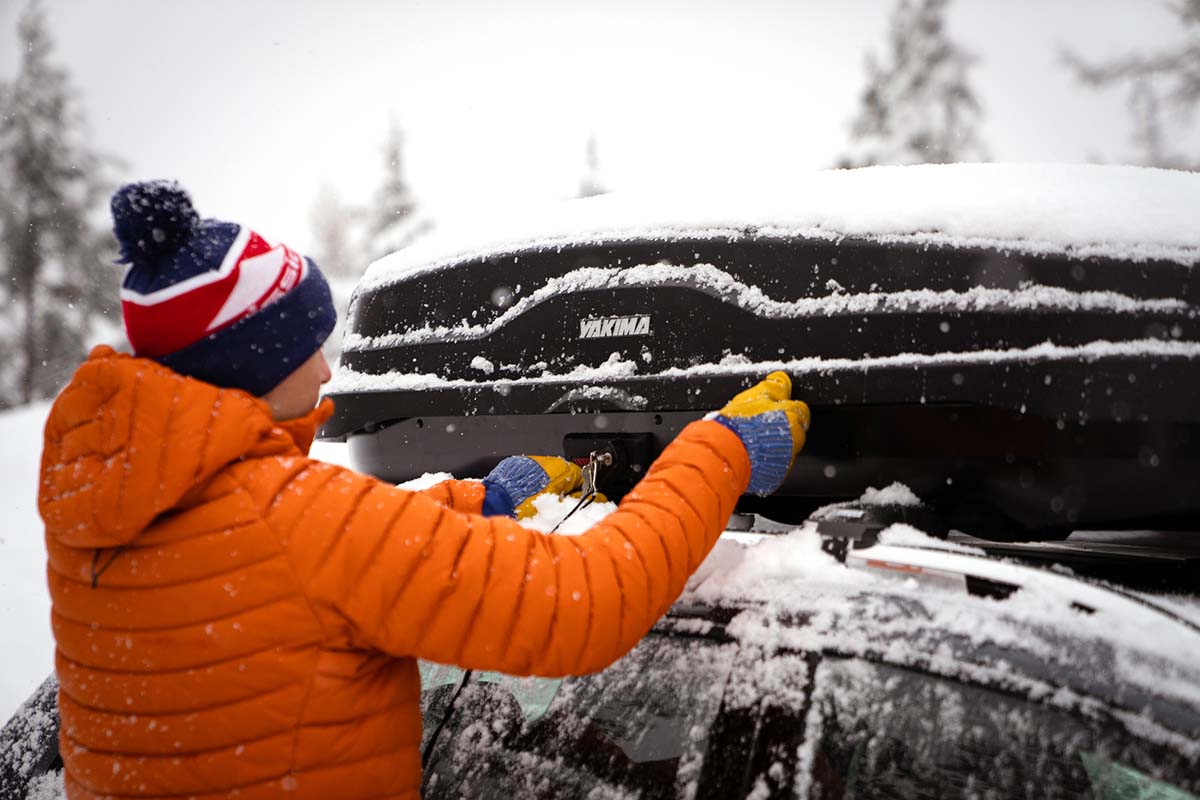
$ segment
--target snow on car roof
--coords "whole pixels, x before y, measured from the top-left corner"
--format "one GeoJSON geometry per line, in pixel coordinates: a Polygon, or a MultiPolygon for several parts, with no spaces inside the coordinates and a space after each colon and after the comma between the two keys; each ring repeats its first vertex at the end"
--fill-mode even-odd
{"type": "MultiPolygon", "coordinates": [[[[685,590],[685,602],[744,608],[724,629],[734,638],[770,654],[782,650],[827,651],[882,659],[990,685],[1002,683],[1056,706],[1087,706],[1088,685],[1123,691],[1132,688],[1192,708],[1200,708],[1200,675],[1195,666],[1200,655],[1200,636],[1195,627],[1153,598],[1142,599],[1047,570],[1012,564],[995,557],[958,552],[918,541],[920,533],[907,529],[904,540],[852,552],[855,557],[842,564],[822,550],[820,536],[808,526],[788,534],[768,536],[749,546],[722,538],[685,590]],[[1020,588],[1005,599],[973,596],[943,576],[975,575],[1020,588]],[[1008,662],[998,651],[1023,652],[1058,679],[1049,682],[1008,662]],[[892,569],[863,569],[878,561],[892,569]],[[923,575],[943,580],[931,582],[918,578],[923,575]],[[970,643],[958,649],[952,642],[970,643]]],[[[1170,731],[1148,707],[1143,713],[1117,712],[1113,715],[1141,737],[1168,744],[1193,758],[1200,755],[1200,741],[1170,731]]]]}
{"type": "Polygon", "coordinates": [[[904,166],[820,171],[785,187],[744,184],[714,188],[679,187],[653,192],[615,193],[534,208],[490,209],[463,222],[446,224],[431,235],[370,265],[360,286],[368,288],[487,255],[562,247],[570,244],[639,239],[723,238],[747,235],[838,239],[847,237],[957,247],[983,247],[1038,254],[1054,253],[1083,258],[1097,256],[1136,261],[1159,259],[1191,265],[1200,262],[1200,227],[1194,223],[1200,204],[1200,174],[1129,166],[1046,164],[957,164],[904,166]]]}

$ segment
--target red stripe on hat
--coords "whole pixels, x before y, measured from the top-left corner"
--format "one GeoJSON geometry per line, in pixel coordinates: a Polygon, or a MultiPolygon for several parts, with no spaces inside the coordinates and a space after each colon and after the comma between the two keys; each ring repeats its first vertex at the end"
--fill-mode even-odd
{"type": "MultiPolygon", "coordinates": [[[[136,353],[141,356],[160,357],[182,349],[245,318],[298,284],[302,275],[302,257],[281,244],[282,258],[274,276],[243,275],[243,265],[249,260],[266,255],[275,249],[260,236],[251,231],[244,248],[228,275],[181,294],[154,303],[138,303],[126,299],[121,302],[127,336],[136,353]],[[260,282],[264,277],[269,283],[264,290],[244,299],[244,307],[227,310],[219,324],[213,327],[212,322],[225,307],[243,277],[260,282]]],[[[270,268],[270,263],[260,259],[251,263],[256,269],[270,268]]]]}
{"type": "Polygon", "coordinates": [[[136,353],[142,356],[159,357],[184,348],[202,338],[209,323],[223,305],[237,281],[238,271],[236,265],[229,275],[215,282],[204,285],[173,298],[150,305],[143,305],[126,300],[122,300],[122,309],[128,338],[136,353]]]}

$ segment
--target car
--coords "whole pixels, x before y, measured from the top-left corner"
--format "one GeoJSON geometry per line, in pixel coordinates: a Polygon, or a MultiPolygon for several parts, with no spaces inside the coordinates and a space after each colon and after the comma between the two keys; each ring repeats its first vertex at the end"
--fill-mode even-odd
{"type": "Polygon", "coordinates": [[[726,535],[674,607],[630,654],[602,673],[578,678],[523,678],[422,664],[426,798],[861,798],[928,797],[1055,798],[1194,797],[1200,790],[1200,604],[1171,606],[1152,598],[988,555],[976,546],[934,539],[895,525],[873,546],[851,550],[842,564],[821,549],[821,538],[811,527],[789,533],[726,535]]]}
{"type": "Polygon", "coordinates": [[[1060,539],[1077,529],[1200,529],[1200,283],[1194,276],[1200,257],[1200,174],[1098,165],[958,164],[828,171],[780,189],[588,198],[432,236],[372,265],[353,294],[342,358],[327,392],[338,408],[321,435],[347,441],[356,468],[396,482],[437,471],[482,476],[503,456],[516,452],[562,455],[585,463],[592,452],[609,453],[600,486],[609,497],[622,497],[680,429],[774,369],[788,371],[814,420],[806,447],[784,485],[770,498],[743,497],[740,510],[798,523],[823,504],[856,498],[867,488],[903,480],[932,508],[931,524],[996,539],[1060,539]]]}
{"type": "MultiPolygon", "coordinates": [[[[962,537],[936,539],[903,524],[889,525],[867,547],[835,548],[814,522],[798,528],[751,517],[734,520],[748,530],[725,533],[675,605],[628,655],[601,673],[575,678],[537,678],[473,672],[421,662],[425,798],[764,798],[789,797],[1190,798],[1200,794],[1200,601],[1184,595],[1137,593],[1058,569],[1037,568],[986,549],[1013,546],[962,537]]],[[[0,798],[23,798],[29,782],[57,768],[53,677],[0,733],[0,798]]],[[[1189,559],[1193,582],[1200,555],[1193,539],[1189,559]]],[[[1070,545],[1086,551],[1086,539],[1070,545]]]]}

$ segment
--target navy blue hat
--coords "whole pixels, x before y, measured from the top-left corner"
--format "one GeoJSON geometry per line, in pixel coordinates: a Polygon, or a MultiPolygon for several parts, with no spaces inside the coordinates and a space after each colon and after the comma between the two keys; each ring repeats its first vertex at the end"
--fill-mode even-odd
{"type": "Polygon", "coordinates": [[[120,294],[127,336],[137,356],[152,358],[178,372],[219,386],[238,388],[260,396],[270,391],[315,353],[335,327],[336,314],[328,284],[315,263],[282,244],[273,244],[243,225],[198,217],[184,188],[174,181],[151,181],[122,186],[111,201],[115,235],[122,251],[119,263],[129,264],[120,294]]]}

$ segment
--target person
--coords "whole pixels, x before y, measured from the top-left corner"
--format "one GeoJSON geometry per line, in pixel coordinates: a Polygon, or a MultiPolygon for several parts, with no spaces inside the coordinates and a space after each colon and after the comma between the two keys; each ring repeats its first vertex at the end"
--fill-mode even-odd
{"type": "Polygon", "coordinates": [[[123,186],[112,198],[114,229],[127,270],[120,296],[132,356],[97,346],[56,399],[46,424],[38,506],[45,522],[66,793],[70,797],[417,798],[421,781],[418,659],[519,675],[572,676],[602,669],[628,651],[670,606],[719,536],[742,493],[776,489],[804,440],[810,414],[780,372],[734,398],[721,412],[687,426],[612,514],[580,536],[544,535],[520,526],[512,516],[539,491],[570,488],[573,478],[561,459],[509,457],[482,481],[457,480],[414,493],[306,456],[316,431],[333,407],[317,395],[331,373],[319,349],[336,322],[329,289],[316,264],[238,224],[199,218],[187,194],[172,181],[123,186]]]}

